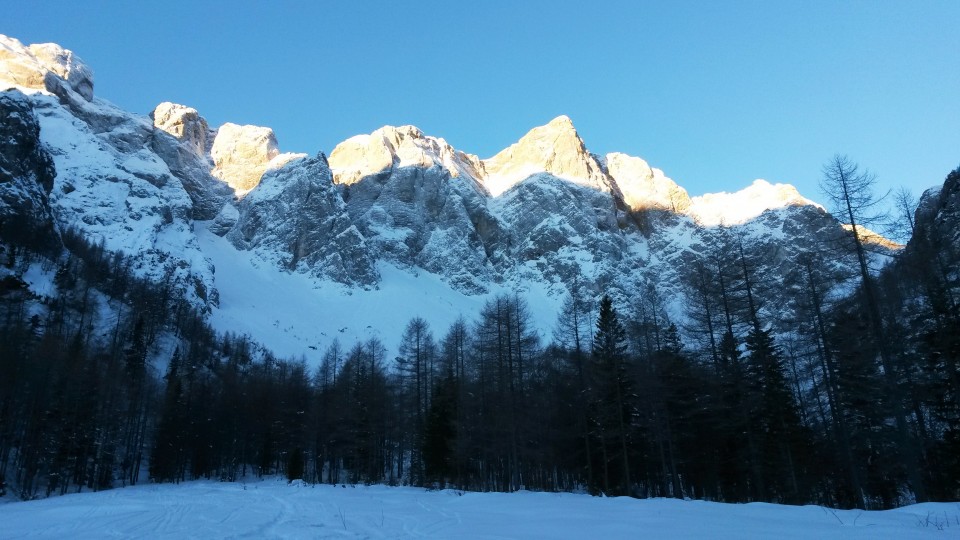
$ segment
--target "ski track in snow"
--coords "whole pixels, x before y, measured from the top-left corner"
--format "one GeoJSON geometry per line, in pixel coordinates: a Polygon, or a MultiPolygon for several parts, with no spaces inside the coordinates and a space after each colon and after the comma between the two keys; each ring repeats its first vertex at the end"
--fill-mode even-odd
{"type": "Polygon", "coordinates": [[[757,503],[739,505],[668,499],[603,498],[563,493],[466,493],[380,486],[316,486],[274,478],[246,483],[190,482],[179,485],[146,485],[18,503],[0,504],[0,538],[91,538],[377,538],[646,538],[791,539],[865,539],[960,538],[960,503],[926,503],[888,511],[830,510],[815,506],[791,506],[757,503]]]}

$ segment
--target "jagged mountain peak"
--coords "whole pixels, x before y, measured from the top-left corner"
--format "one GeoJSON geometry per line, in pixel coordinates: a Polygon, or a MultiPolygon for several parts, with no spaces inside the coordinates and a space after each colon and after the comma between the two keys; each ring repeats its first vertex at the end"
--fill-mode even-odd
{"type": "Polygon", "coordinates": [[[53,43],[35,44],[26,46],[16,39],[0,34],[0,89],[19,87],[25,89],[46,91],[56,93],[56,83],[47,78],[53,76],[68,83],[70,88],[88,101],[93,100],[93,71],[73,52],[53,43]]]}
{"type": "Polygon", "coordinates": [[[337,145],[329,156],[329,161],[334,177],[334,183],[350,185],[364,178],[388,172],[395,167],[441,167],[446,169],[452,177],[464,176],[476,180],[482,176],[482,165],[478,157],[456,150],[443,139],[426,135],[417,127],[410,125],[397,126],[385,126],[367,134],[354,136],[337,145]]]}
{"type": "Polygon", "coordinates": [[[559,115],[552,120],[542,128],[548,127],[558,131],[570,131],[577,132],[572,121],[568,115],[559,115]]]}
{"type": "Polygon", "coordinates": [[[149,119],[117,108],[97,98],[87,101],[81,93],[84,69],[77,58],[49,47],[41,55],[9,38],[0,39],[0,79],[14,89],[0,105],[9,118],[36,118],[34,131],[13,123],[14,143],[0,155],[0,168],[18,177],[18,184],[6,186],[5,208],[35,209],[56,226],[75,226],[91,238],[105,240],[106,248],[136,255],[137,274],[160,281],[172,272],[180,290],[189,301],[293,355],[322,346],[331,336],[316,333],[348,309],[318,309],[310,314],[267,311],[248,301],[250,271],[270,288],[278,272],[294,274],[285,293],[271,292],[281,306],[294,297],[298,304],[348,306],[341,294],[365,294],[370,310],[349,306],[352,336],[370,335],[403,322],[381,308],[386,294],[402,305],[422,305],[424,283],[434,283],[435,295],[426,304],[445,325],[484,295],[503,290],[535,294],[547,329],[570,280],[582,278],[593,291],[608,290],[626,299],[645,279],[663,287],[676,304],[683,300],[676,286],[684,266],[709,247],[711,236],[696,223],[750,228],[751,248],[760,252],[784,245],[791,254],[822,237],[843,231],[833,217],[817,211],[791,186],[760,181],[739,192],[690,197],[683,188],[641,158],[615,153],[602,157],[590,153],[569,117],[560,116],[524,134],[516,143],[484,161],[410,125],[388,126],[343,141],[324,161],[322,154],[281,165],[292,156],[280,153],[274,133],[267,128],[226,124],[214,130],[194,108],[167,102],[159,105],[149,119]],[[22,149],[45,148],[53,167],[45,168],[37,156],[33,173],[15,168],[22,149]],[[624,209],[654,208],[681,215],[677,218],[626,213],[624,209]],[[772,212],[754,221],[765,210],[803,204],[801,211],[772,212]],[[34,79],[17,78],[25,71],[34,79]]]}
{"type": "Polygon", "coordinates": [[[204,156],[209,149],[211,133],[207,122],[196,109],[183,105],[170,102],[163,102],[158,105],[150,115],[156,128],[163,130],[183,142],[199,156],[204,156]]]}
{"type": "Polygon", "coordinates": [[[605,163],[608,174],[615,180],[625,204],[633,210],[656,208],[681,213],[686,212],[690,205],[690,198],[686,190],[664,175],[662,170],[650,167],[646,161],[640,158],[620,153],[610,153],[605,156],[605,163]]]}
{"type": "Polygon", "coordinates": [[[733,193],[723,192],[706,194],[692,198],[689,213],[701,225],[709,226],[742,224],[768,210],[794,206],[813,206],[823,209],[821,205],[802,196],[793,185],[778,183],[772,184],[764,179],[757,179],[749,186],[733,193]]]}
{"type": "Polygon", "coordinates": [[[532,129],[516,143],[483,162],[486,174],[484,184],[491,195],[499,195],[529,177],[541,173],[546,173],[579,184],[610,192],[611,187],[599,163],[588,151],[569,117],[560,115],[547,124],[532,129]]]}

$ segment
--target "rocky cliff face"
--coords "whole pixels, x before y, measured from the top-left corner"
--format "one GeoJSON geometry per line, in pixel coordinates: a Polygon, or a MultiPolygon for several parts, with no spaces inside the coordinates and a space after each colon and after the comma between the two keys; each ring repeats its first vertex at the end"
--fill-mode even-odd
{"type": "Polygon", "coordinates": [[[352,224],[353,255],[368,269],[378,260],[414,272],[422,270],[435,274],[464,294],[483,294],[495,287],[522,290],[535,283],[561,296],[575,275],[596,291],[613,291],[624,299],[650,284],[665,292],[665,302],[682,311],[681,273],[723,235],[743,239],[751,253],[759,253],[767,260],[758,270],[764,280],[777,281],[799,252],[814,248],[818,241],[844,233],[840,224],[816,204],[803,197],[791,186],[758,181],[741,191],[690,198],[685,190],[641,159],[616,153],[600,158],[589,152],[568,117],[560,117],[530,132],[506,150],[485,161],[452,148],[442,139],[427,136],[413,126],[387,127],[345,141],[335,148],[329,160],[334,185],[321,181],[315,189],[324,192],[325,205],[308,209],[302,206],[304,174],[326,175],[322,168],[307,174],[299,166],[275,170],[240,203],[241,234],[235,228],[228,236],[241,250],[270,245],[260,256],[283,265],[354,286],[379,287],[379,273],[346,268],[338,261],[330,262],[331,235],[294,233],[296,223],[309,223],[311,229],[318,213],[337,226],[323,225],[322,230],[344,231],[347,223],[352,224]],[[287,189],[267,188],[268,178],[271,185],[291,187],[287,189]]]}
{"type": "Polygon", "coordinates": [[[151,114],[154,128],[150,142],[150,150],[158,156],[169,169],[171,173],[179,179],[193,204],[192,211],[192,219],[205,220],[215,217],[234,195],[234,189],[227,183],[219,181],[211,174],[215,168],[209,152],[215,133],[195,109],[180,105],[166,102],[159,104],[151,114]]]}
{"type": "Polygon", "coordinates": [[[40,127],[29,100],[18,92],[0,92],[0,229],[5,234],[13,234],[34,242],[50,242],[56,239],[56,228],[49,204],[48,196],[53,187],[56,172],[51,157],[39,142],[40,127]]]}
{"type": "Polygon", "coordinates": [[[236,224],[226,236],[238,249],[253,250],[263,259],[278,267],[306,273],[352,286],[368,286],[376,283],[379,276],[375,265],[376,261],[364,237],[351,221],[344,202],[333,182],[333,177],[326,159],[323,155],[313,158],[302,158],[290,163],[281,170],[267,173],[256,189],[240,201],[236,224]]]}
{"type": "Polygon", "coordinates": [[[216,303],[212,266],[205,261],[193,234],[194,203],[183,182],[196,188],[198,199],[206,199],[209,186],[188,167],[175,174],[157,149],[169,149],[168,159],[185,151],[172,139],[165,144],[156,141],[159,132],[148,119],[127,113],[93,96],[92,72],[72,53],[52,44],[26,47],[11,38],[0,37],[4,65],[0,66],[0,91],[5,128],[17,132],[16,142],[11,146],[17,167],[7,166],[10,183],[28,195],[11,206],[22,213],[49,212],[54,230],[74,226],[95,241],[103,241],[108,249],[136,255],[135,273],[151,279],[170,279],[187,300],[204,307],[216,303]]]}
{"type": "MultiPolygon", "coordinates": [[[[914,216],[914,229],[912,237],[906,248],[905,258],[919,257],[930,258],[930,248],[934,247],[940,251],[939,260],[934,262],[941,268],[955,267],[960,258],[960,167],[948,174],[942,186],[928,190],[922,195],[914,216]]],[[[960,275],[940,275],[940,279],[951,282],[951,287],[956,288],[960,285],[960,275]]],[[[930,260],[925,264],[931,264],[930,260]]]]}
{"type": "Polygon", "coordinates": [[[246,192],[257,186],[263,173],[267,170],[269,162],[280,154],[275,136],[272,129],[254,126],[244,126],[228,123],[220,127],[217,131],[210,149],[210,154],[215,165],[213,174],[225,182],[236,191],[246,192]]]}

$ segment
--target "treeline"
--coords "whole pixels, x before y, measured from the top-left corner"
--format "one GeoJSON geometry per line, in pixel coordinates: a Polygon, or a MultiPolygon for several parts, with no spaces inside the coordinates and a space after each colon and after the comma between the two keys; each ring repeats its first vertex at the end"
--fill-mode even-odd
{"type": "MultiPolygon", "coordinates": [[[[6,240],[7,268],[23,270],[39,263],[55,268],[57,297],[39,303],[12,269],[1,283],[5,314],[0,355],[0,472],[26,498],[81,488],[100,489],[146,480],[177,481],[200,477],[233,480],[248,475],[280,474],[310,482],[405,484],[473,490],[585,491],[612,495],[684,497],[733,502],[764,501],[883,509],[917,500],[956,500],[960,495],[960,313],[956,301],[959,262],[954,223],[911,211],[902,217],[913,235],[906,250],[873,252],[864,228],[837,231],[816,247],[791,256],[757,247],[727,229],[716,230],[708,248],[685,261],[682,283],[663,293],[639,272],[640,284],[632,291],[602,291],[575,275],[552,336],[537,335],[525,300],[519,295],[494,296],[472,320],[460,319],[448,329],[432,329],[423,318],[413,317],[403,330],[399,351],[388,351],[377,338],[347,346],[334,341],[311,370],[304,361],[282,361],[240,336],[216,334],[196,311],[175,299],[171,282],[149,283],[132,277],[129,257],[107,253],[69,230],[63,234],[64,251],[35,252],[6,240]],[[165,351],[166,373],[153,373],[147,360],[152,351],[165,351]],[[879,275],[868,266],[878,256],[895,258],[879,275]],[[671,321],[667,302],[685,306],[684,318],[671,321]]],[[[827,172],[851,182],[860,178],[855,166],[839,158],[827,172]]],[[[944,192],[960,191],[960,170],[947,177],[944,192]]],[[[845,221],[862,226],[854,203],[845,221]]]]}

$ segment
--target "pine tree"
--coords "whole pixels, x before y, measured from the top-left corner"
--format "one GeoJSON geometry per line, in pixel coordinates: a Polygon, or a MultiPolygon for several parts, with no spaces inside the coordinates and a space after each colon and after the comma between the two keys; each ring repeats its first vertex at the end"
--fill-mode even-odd
{"type": "Polygon", "coordinates": [[[453,471],[454,450],[457,428],[455,421],[457,417],[456,387],[452,371],[448,371],[438,382],[434,388],[433,397],[426,419],[424,430],[422,449],[425,470],[425,477],[428,484],[433,484],[441,488],[445,486],[453,471]]]}
{"type": "Polygon", "coordinates": [[[911,488],[919,501],[927,500],[925,484],[920,473],[920,457],[916,441],[910,431],[901,388],[898,379],[898,367],[888,342],[875,283],[869,271],[864,230],[864,226],[870,223],[872,209],[881,201],[872,195],[872,189],[876,182],[876,177],[867,171],[861,171],[857,165],[845,156],[836,155],[823,167],[822,191],[831,199],[834,209],[850,227],[850,244],[858,260],[861,277],[861,290],[864,310],[869,320],[871,333],[881,360],[888,396],[894,413],[901,459],[905,466],[911,488]]]}
{"type": "Polygon", "coordinates": [[[751,417],[754,421],[754,431],[757,435],[760,452],[759,457],[762,461],[759,465],[763,475],[767,492],[761,495],[768,500],[782,500],[796,502],[804,500],[799,495],[799,486],[797,478],[796,452],[800,445],[801,430],[795,403],[783,365],[782,353],[775,343],[770,329],[753,328],[748,334],[745,343],[749,356],[749,381],[751,393],[751,417]]]}
{"type": "Polygon", "coordinates": [[[182,433],[184,426],[182,410],[183,387],[181,380],[180,367],[181,360],[178,348],[171,359],[165,376],[166,388],[159,422],[154,440],[154,445],[150,461],[150,475],[152,479],[162,482],[167,481],[182,481],[183,449],[183,442],[182,433]]]}
{"type": "Polygon", "coordinates": [[[603,474],[603,488],[606,493],[630,494],[631,484],[629,444],[630,432],[635,414],[632,389],[629,374],[625,331],[610,297],[606,295],[601,299],[593,344],[593,421],[598,435],[603,474]],[[618,478],[611,478],[610,467],[619,468],[618,478]]]}
{"type": "Polygon", "coordinates": [[[404,331],[396,361],[401,395],[404,402],[403,422],[406,427],[404,431],[410,440],[401,443],[400,454],[401,462],[406,449],[410,450],[410,479],[413,484],[420,486],[423,482],[423,465],[420,441],[423,433],[425,417],[430,403],[430,381],[436,354],[436,349],[432,333],[427,322],[418,316],[409,321],[404,331]]]}

